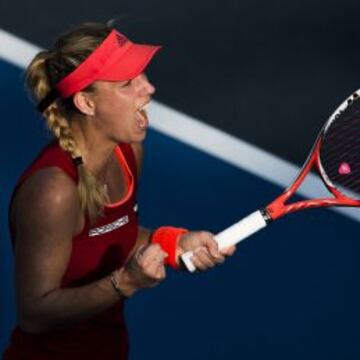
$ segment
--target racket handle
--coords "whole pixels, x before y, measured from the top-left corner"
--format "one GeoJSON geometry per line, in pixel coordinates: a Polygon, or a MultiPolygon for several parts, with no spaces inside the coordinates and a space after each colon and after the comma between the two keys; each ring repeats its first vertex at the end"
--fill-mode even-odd
{"type": "MultiPolygon", "coordinates": [[[[218,244],[219,250],[234,245],[248,237],[266,226],[267,222],[264,216],[260,210],[258,210],[244,218],[218,234],[214,238],[218,244]]],[[[192,262],[193,251],[190,251],[183,254],[181,258],[184,264],[189,272],[193,272],[197,269],[192,262]]]]}

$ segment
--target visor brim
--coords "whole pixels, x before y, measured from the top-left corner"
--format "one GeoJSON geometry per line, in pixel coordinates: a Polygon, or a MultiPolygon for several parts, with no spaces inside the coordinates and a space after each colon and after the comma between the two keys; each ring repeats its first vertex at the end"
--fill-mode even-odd
{"type": "Polygon", "coordinates": [[[138,44],[133,43],[125,53],[121,53],[118,57],[114,53],[114,60],[111,65],[105,68],[98,76],[98,80],[113,81],[125,81],[130,80],[141,74],[147,67],[154,56],[161,48],[161,46],[146,45],[138,44]]]}

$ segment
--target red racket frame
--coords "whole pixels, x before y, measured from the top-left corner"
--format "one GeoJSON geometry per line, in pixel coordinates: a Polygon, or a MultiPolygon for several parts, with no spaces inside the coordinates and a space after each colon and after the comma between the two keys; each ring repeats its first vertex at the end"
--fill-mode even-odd
{"type": "Polygon", "coordinates": [[[322,140],[322,136],[320,136],[315,144],[313,149],[310,155],[298,176],[292,185],[286,189],[284,193],[277,198],[266,207],[266,211],[273,221],[289,213],[311,208],[338,206],[360,207],[360,200],[357,200],[349,198],[344,195],[326,181],[322,173],[320,159],[320,151],[322,140]],[[315,199],[298,201],[290,204],[285,204],[288,199],[294,194],[314,166],[323,182],[327,188],[334,196],[333,198],[319,198],[315,199]]]}

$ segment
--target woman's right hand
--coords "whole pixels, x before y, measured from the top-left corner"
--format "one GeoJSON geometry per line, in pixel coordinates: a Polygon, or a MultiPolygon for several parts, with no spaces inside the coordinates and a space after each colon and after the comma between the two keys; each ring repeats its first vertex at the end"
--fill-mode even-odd
{"type": "Polygon", "coordinates": [[[137,291],[144,288],[150,288],[155,286],[165,279],[166,275],[164,260],[168,255],[161,248],[158,244],[141,245],[133,255],[129,258],[124,267],[117,271],[116,275],[118,279],[118,283],[120,288],[125,295],[130,297],[137,291]]]}

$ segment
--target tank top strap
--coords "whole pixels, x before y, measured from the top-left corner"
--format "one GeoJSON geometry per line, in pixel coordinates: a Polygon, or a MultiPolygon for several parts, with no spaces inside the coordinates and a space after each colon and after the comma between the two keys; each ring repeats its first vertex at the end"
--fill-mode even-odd
{"type": "Polygon", "coordinates": [[[135,155],[131,145],[130,144],[122,143],[118,145],[118,146],[123,154],[129,166],[131,172],[134,178],[134,181],[136,185],[137,183],[137,176],[138,178],[137,169],[137,165],[135,155]]]}

